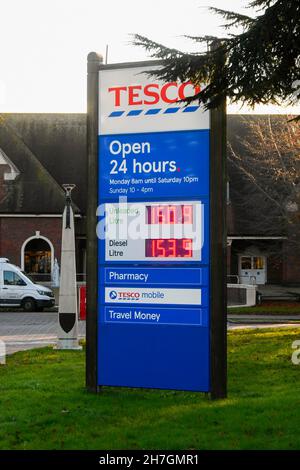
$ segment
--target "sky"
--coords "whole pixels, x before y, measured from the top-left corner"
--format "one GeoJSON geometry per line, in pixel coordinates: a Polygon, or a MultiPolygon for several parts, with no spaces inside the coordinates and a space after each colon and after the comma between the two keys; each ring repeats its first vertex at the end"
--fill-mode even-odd
{"type": "MultiPolygon", "coordinates": [[[[130,44],[132,34],[139,33],[163,44],[186,51],[197,51],[197,46],[183,37],[185,35],[224,35],[224,30],[220,27],[225,21],[207,10],[209,5],[254,15],[254,11],[246,8],[247,0],[153,0],[63,0],[0,0],[0,112],[86,112],[86,60],[88,52],[95,51],[104,56],[108,45],[108,63],[128,62],[149,59],[144,50],[130,44]]],[[[258,106],[254,112],[271,113],[275,112],[284,113],[291,112],[300,113],[300,107],[294,109],[269,106],[258,106]]],[[[228,112],[246,112],[250,110],[236,106],[228,106],[228,112]]]]}

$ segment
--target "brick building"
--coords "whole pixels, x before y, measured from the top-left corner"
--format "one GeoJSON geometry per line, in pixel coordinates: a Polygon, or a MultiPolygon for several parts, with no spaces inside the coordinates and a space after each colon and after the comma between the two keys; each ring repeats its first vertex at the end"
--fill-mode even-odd
{"type": "MultiPolygon", "coordinates": [[[[76,188],[72,194],[74,205],[75,219],[78,280],[84,280],[86,240],[85,217],[87,200],[86,193],[86,114],[1,114],[0,119],[0,256],[8,258],[41,283],[50,281],[55,258],[60,262],[61,216],[64,206],[64,192],[61,185],[65,183],[76,183],[76,188]]],[[[260,223],[274,209],[262,201],[259,207],[248,207],[246,203],[255,191],[255,187],[228,161],[228,191],[227,204],[228,226],[228,275],[238,276],[242,282],[246,282],[252,277],[259,283],[300,284],[300,266],[297,253],[287,249],[289,242],[289,235],[286,227],[260,223]]],[[[238,149],[243,135],[247,132],[247,122],[251,119],[264,119],[256,116],[245,119],[239,115],[228,115],[228,143],[238,149]]],[[[286,119],[278,116],[273,119],[286,119]]]]}
{"type": "Polygon", "coordinates": [[[82,280],[85,269],[85,234],[84,223],[86,182],[85,180],[86,134],[85,115],[2,114],[0,120],[0,256],[8,258],[40,282],[49,282],[55,259],[60,263],[61,229],[62,214],[64,207],[65,197],[61,184],[66,183],[76,183],[76,188],[73,192],[76,231],[77,265],[78,279],[82,280]]]}
{"type": "Polygon", "coordinates": [[[293,124],[295,132],[294,139],[287,139],[286,135],[290,133],[292,124],[287,124],[287,116],[274,116],[255,115],[243,116],[233,115],[228,117],[228,130],[227,134],[228,150],[228,180],[227,223],[228,227],[227,250],[227,269],[233,283],[237,275],[241,283],[248,283],[252,279],[258,284],[271,284],[296,285],[300,283],[300,238],[299,211],[300,193],[298,189],[300,170],[299,164],[299,125],[293,124]]]}

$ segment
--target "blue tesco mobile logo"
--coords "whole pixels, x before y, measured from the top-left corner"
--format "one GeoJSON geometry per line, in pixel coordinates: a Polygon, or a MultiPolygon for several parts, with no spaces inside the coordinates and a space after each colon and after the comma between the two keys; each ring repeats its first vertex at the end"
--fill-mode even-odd
{"type": "Polygon", "coordinates": [[[109,293],[109,297],[113,300],[117,298],[117,292],[116,291],[112,291],[109,293]]]}

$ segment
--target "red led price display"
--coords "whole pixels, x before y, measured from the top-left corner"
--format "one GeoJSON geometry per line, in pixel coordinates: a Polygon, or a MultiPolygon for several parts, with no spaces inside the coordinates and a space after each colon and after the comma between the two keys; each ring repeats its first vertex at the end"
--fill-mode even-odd
{"type": "Polygon", "coordinates": [[[193,205],[172,205],[164,205],[146,206],[147,212],[147,224],[193,224],[193,205]]]}
{"type": "Polygon", "coordinates": [[[145,239],[146,245],[146,257],[161,258],[177,258],[179,257],[184,258],[190,258],[193,256],[192,243],[192,239],[145,239]]]}

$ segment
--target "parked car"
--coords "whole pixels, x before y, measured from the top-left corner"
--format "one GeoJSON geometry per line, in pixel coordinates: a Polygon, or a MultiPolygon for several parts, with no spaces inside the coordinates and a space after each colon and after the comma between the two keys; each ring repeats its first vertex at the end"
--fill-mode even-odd
{"type": "Polygon", "coordinates": [[[45,308],[53,307],[55,304],[55,299],[52,290],[44,286],[36,284],[24,274],[18,266],[11,264],[7,258],[0,258],[0,307],[20,307],[27,311],[41,311],[45,308]]]}

